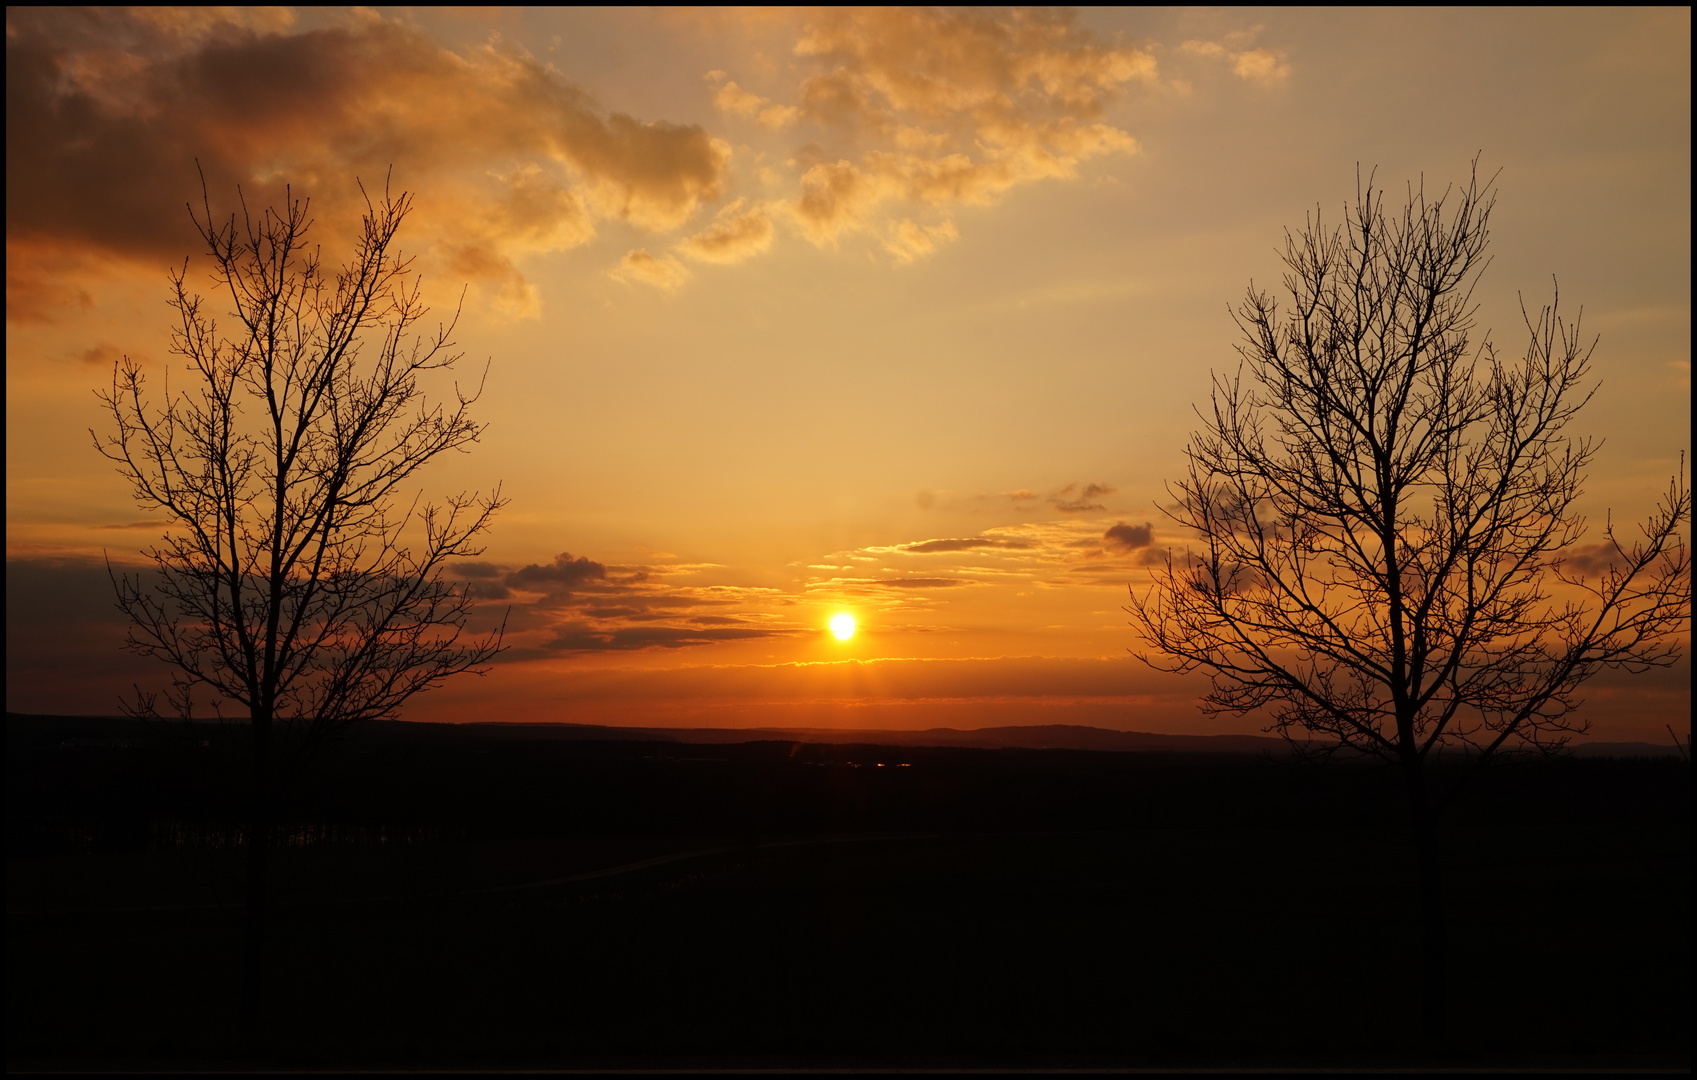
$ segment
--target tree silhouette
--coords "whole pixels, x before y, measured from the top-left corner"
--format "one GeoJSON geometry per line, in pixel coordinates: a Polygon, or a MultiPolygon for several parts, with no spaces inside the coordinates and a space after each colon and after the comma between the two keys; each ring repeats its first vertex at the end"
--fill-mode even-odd
{"type": "MultiPolygon", "coordinates": [[[[453,674],[480,670],[501,649],[501,633],[466,639],[467,598],[441,577],[448,559],[481,553],[474,543],[502,504],[499,494],[462,494],[423,506],[407,484],[433,458],[475,444],[482,430],[468,415],[479,394],[456,391],[452,408],[426,402],[419,376],[455,366],[451,322],[423,335],[414,328],[426,314],[416,274],[393,246],[412,199],[386,191],[378,202],[370,198],[348,262],[331,277],[307,243],[309,203],[286,196],[284,207],[216,222],[203,192],[203,216],[189,211],[212,259],[214,282],[231,304],[232,332],[226,333],[186,285],[188,263],[172,274],[172,353],[184,359],[191,386],[149,403],[142,366],[126,356],[115,368],[111,390],[98,393],[117,431],[94,439],[97,450],[116,463],[142,506],[163,513],[169,531],[147,552],[151,573],[113,577],[119,606],[130,619],[129,648],[175,668],[167,701],[186,720],[198,691],[246,710],[251,742],[250,802],[244,835],[247,869],[242,1006],[250,1020],[260,1009],[268,848],[276,790],[282,777],[337,730],[361,721],[394,716],[408,698],[453,674]]],[[[152,714],[156,699],[139,693],[133,710],[152,714]]]]}
{"type": "Polygon", "coordinates": [[[1437,831],[1438,815],[1457,787],[1440,785],[1430,767],[1442,750],[1466,751],[1476,765],[1504,749],[1555,750],[1587,725],[1579,714],[1581,684],[1605,667],[1641,672],[1677,659],[1676,635],[1689,617],[1691,566],[1679,529],[1691,511],[1683,466],[1637,541],[1623,542],[1609,523],[1599,545],[1579,549],[1586,523],[1575,508],[1596,444],[1563,432],[1590,397],[1589,362],[1596,345],[1558,314],[1555,300],[1533,317],[1522,307],[1529,338],[1523,358],[1505,362],[1486,337],[1475,347],[1473,290],[1484,268],[1494,190],[1478,183],[1477,162],[1467,186],[1433,199],[1412,188],[1400,213],[1390,213],[1370,177],[1340,228],[1326,229],[1317,214],[1285,244],[1287,311],[1253,285],[1234,316],[1244,336],[1237,373],[1214,378],[1210,412],[1187,446],[1188,474],[1170,486],[1170,518],[1199,541],[1201,550],[1167,554],[1150,590],[1127,607],[1148,647],[1142,659],[1161,670],[1209,672],[1208,713],[1259,713],[1304,753],[1357,752],[1392,762],[1402,773],[1418,856],[1425,1030],[1437,1038],[1443,1030],[1445,937],[1437,831]]]}

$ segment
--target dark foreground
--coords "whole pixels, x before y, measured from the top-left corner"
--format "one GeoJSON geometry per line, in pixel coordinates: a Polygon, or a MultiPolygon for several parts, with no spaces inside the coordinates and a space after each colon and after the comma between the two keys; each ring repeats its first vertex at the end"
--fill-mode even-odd
{"type": "Polygon", "coordinates": [[[1478,1065],[1690,1068],[1690,769],[1674,760],[1585,760],[1499,767],[1484,773],[1453,808],[1448,837],[1453,970],[1450,1036],[1440,1047],[1418,1036],[1412,866],[1393,775],[1361,765],[1311,766],[1248,756],[753,743],[743,745],[564,740],[425,726],[375,729],[340,746],[294,788],[277,869],[267,1023],[246,1031],[235,1014],[239,922],[230,769],[240,747],[117,724],[8,718],[7,1047],[8,1069],[289,1067],[998,1066],[1478,1065]]]}

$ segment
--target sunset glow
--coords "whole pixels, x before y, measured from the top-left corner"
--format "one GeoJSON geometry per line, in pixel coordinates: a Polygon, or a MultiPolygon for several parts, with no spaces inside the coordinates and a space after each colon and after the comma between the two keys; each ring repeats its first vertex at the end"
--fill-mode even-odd
{"type": "MultiPolygon", "coordinates": [[[[1234,371],[1240,331],[1227,312],[1250,284],[1277,290],[1285,232],[1316,213],[1331,222],[1370,175],[1391,194],[1463,180],[1476,153],[1502,192],[1472,342],[1521,356],[1520,294],[1582,308],[1600,390],[1572,427],[1602,445],[1588,480],[1581,556],[1602,573],[1601,526],[1642,519],[1690,450],[1689,10],[1415,10],[881,9],[96,9],[9,9],[7,425],[8,709],[110,715],[122,694],[165,685],[165,669],[125,651],[106,566],[133,571],[165,532],[89,442],[109,425],[93,395],[129,355],[157,393],[182,385],[167,274],[193,256],[186,279],[225,328],[231,303],[212,292],[185,205],[207,193],[215,217],[307,196],[327,267],[340,263],[366,204],[357,183],[413,192],[416,208],[396,240],[422,277],[429,333],[464,305],[452,335],[479,440],[407,478],[428,499],[503,487],[485,550],[444,571],[475,607],[468,633],[507,635],[484,678],[456,678],[407,704],[407,719],[502,719],[660,726],[966,727],[1059,723],[1159,732],[1258,733],[1266,718],[1201,715],[1201,678],[1147,669],[1123,607],[1164,557],[1196,542],[1163,513],[1213,373],[1234,371]]],[[[1663,740],[1689,716],[1689,660],[1633,678],[1606,676],[1585,690],[1595,738],[1663,740]]],[[[457,384],[444,376],[422,388],[451,406],[457,384]]]]}

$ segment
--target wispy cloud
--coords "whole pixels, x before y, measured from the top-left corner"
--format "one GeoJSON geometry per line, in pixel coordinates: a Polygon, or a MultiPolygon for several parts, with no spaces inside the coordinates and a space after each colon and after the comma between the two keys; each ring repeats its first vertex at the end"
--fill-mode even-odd
{"type": "Polygon", "coordinates": [[[1233,75],[1242,80],[1268,86],[1280,84],[1289,77],[1292,69],[1285,52],[1264,47],[1255,47],[1251,44],[1261,28],[1231,32],[1219,40],[1196,39],[1184,41],[1179,47],[1179,53],[1222,61],[1227,64],[1233,75]]]}
{"type": "Polygon", "coordinates": [[[655,257],[645,249],[634,249],[626,254],[616,267],[608,272],[613,279],[629,283],[641,283],[667,290],[674,290],[688,280],[691,275],[689,270],[675,258],[670,256],[655,257]]]}
{"type": "MultiPolygon", "coordinates": [[[[975,536],[909,540],[830,553],[807,569],[819,572],[808,581],[809,592],[886,598],[898,606],[909,606],[932,591],[961,585],[1059,588],[1111,586],[1118,588],[1145,574],[1157,555],[1154,525],[1137,526],[1074,512],[1056,520],[997,527],[975,536]],[[875,577],[852,569],[863,563],[883,564],[883,574],[875,577]]],[[[1105,485],[1070,485],[1061,495],[1092,496],[1108,491],[1105,485]]]]}

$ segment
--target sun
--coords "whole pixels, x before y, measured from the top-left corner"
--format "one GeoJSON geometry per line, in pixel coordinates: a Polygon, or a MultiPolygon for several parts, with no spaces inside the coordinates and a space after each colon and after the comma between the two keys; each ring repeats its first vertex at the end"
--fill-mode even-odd
{"type": "Polygon", "coordinates": [[[856,628],[856,621],[850,614],[837,614],[831,618],[829,624],[832,633],[840,640],[846,640],[854,635],[856,628]]]}

